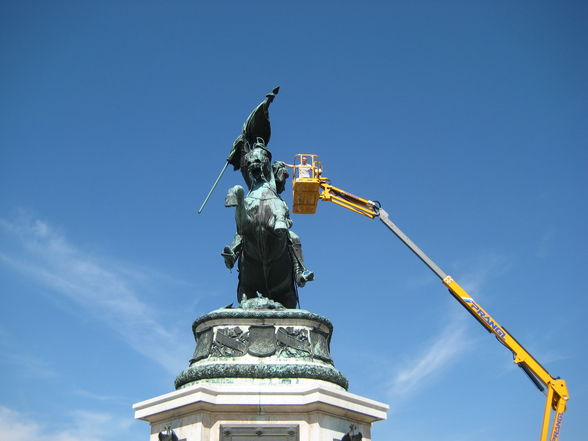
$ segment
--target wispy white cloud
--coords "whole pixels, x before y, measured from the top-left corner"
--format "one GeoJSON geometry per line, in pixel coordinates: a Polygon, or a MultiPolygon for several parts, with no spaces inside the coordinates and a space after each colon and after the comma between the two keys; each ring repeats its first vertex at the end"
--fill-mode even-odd
{"type": "Polygon", "coordinates": [[[190,342],[179,336],[179,332],[162,323],[155,309],[140,296],[141,291],[153,285],[169,286],[171,278],[159,276],[156,272],[141,270],[132,265],[95,256],[68,241],[66,237],[43,220],[21,217],[15,221],[0,220],[0,233],[16,242],[8,251],[0,251],[0,261],[36,280],[46,286],[73,305],[106,324],[117,332],[135,350],[154,360],[173,373],[177,373],[185,364],[190,352],[190,342]]]}
{"type": "MultiPolygon", "coordinates": [[[[471,348],[472,343],[471,339],[466,333],[467,322],[471,319],[467,313],[460,309],[452,312],[449,316],[445,326],[438,330],[425,346],[418,352],[411,354],[407,362],[400,365],[392,375],[392,379],[389,385],[389,392],[396,397],[401,397],[409,393],[413,394],[419,390],[423,389],[439,378],[471,348]]],[[[469,293],[479,293],[492,277],[505,272],[509,270],[511,260],[505,256],[496,254],[488,254],[461,266],[467,269],[461,277],[460,283],[469,293]]]]}
{"type": "MultiPolygon", "coordinates": [[[[442,266],[461,286],[476,297],[477,297],[484,287],[490,281],[509,271],[513,265],[512,257],[504,254],[496,253],[488,253],[480,255],[473,259],[460,259],[453,262],[446,267],[442,266]]],[[[420,289],[438,284],[438,280],[434,277],[422,277],[418,277],[407,281],[408,285],[411,289],[420,289]]]]}
{"type": "Polygon", "coordinates": [[[393,376],[390,385],[390,391],[392,395],[400,397],[409,393],[413,394],[418,390],[424,388],[429,382],[442,375],[445,369],[452,365],[469,347],[468,340],[465,334],[465,319],[455,316],[421,351],[411,356],[409,361],[399,368],[393,376]]]}
{"type": "Polygon", "coordinates": [[[133,440],[138,440],[142,437],[132,433],[133,421],[126,417],[120,417],[107,413],[81,410],[70,413],[67,417],[67,426],[59,429],[55,428],[51,425],[42,423],[30,416],[20,413],[9,408],[0,406],[0,441],[112,441],[120,439],[133,440]]]}
{"type": "Polygon", "coordinates": [[[471,261],[459,263],[454,266],[463,268],[463,276],[459,276],[459,282],[462,287],[476,297],[481,293],[485,285],[490,281],[509,271],[512,266],[512,259],[505,255],[494,253],[490,253],[481,255],[471,261]]]}

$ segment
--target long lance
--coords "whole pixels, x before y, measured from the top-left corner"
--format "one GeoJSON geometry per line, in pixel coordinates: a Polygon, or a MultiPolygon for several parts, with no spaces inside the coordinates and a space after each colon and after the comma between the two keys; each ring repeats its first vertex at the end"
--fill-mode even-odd
{"type": "Polygon", "coordinates": [[[226,170],[228,166],[231,162],[238,149],[238,145],[234,145],[233,148],[229,154],[223,167],[209,192],[206,197],[199,210],[198,211],[198,215],[202,212],[205,206],[213,192],[226,170]]]}
{"type": "Polygon", "coordinates": [[[200,214],[203,210],[214,190],[218,184],[221,178],[225,172],[227,167],[229,164],[229,160],[227,160],[209,192],[201,206],[199,210],[198,209],[198,214],[200,214]]]}

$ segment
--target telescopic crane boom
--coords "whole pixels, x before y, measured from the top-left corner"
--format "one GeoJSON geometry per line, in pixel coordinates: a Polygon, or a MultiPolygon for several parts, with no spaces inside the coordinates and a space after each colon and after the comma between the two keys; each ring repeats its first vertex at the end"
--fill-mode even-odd
{"type": "Polygon", "coordinates": [[[546,441],[551,424],[550,441],[558,441],[562,424],[563,416],[569,396],[565,380],[553,376],[500,324],[455,281],[452,277],[448,275],[390,220],[388,213],[381,207],[380,203],[359,197],[331,185],[328,179],[322,176],[322,166],[317,155],[311,154],[298,154],[295,158],[295,169],[293,181],[293,212],[301,214],[315,214],[318,200],[329,201],[372,219],[377,217],[424,263],[438,276],[454,298],[489,332],[495,336],[497,340],[512,352],[514,361],[525,373],[540,391],[546,393],[546,399],[541,429],[540,441],[546,441]],[[556,413],[552,421],[552,410],[556,413]]]}

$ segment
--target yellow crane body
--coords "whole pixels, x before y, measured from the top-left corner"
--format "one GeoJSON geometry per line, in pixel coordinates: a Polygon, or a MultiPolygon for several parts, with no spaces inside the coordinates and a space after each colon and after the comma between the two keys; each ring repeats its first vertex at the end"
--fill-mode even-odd
{"type": "Polygon", "coordinates": [[[390,220],[388,214],[377,201],[373,201],[359,197],[331,185],[328,179],[322,176],[322,167],[317,155],[299,154],[294,161],[300,163],[302,157],[312,157],[312,173],[303,178],[299,177],[296,170],[293,180],[293,213],[312,214],[316,212],[318,200],[329,201],[372,219],[377,217],[420,259],[440,278],[451,294],[476,320],[502,344],[512,352],[514,361],[528,376],[538,389],[546,394],[546,401],[541,426],[540,441],[559,441],[560,432],[569,395],[565,380],[553,377],[519,342],[458,284],[452,277],[448,275],[433,261],[390,220]],[[552,411],[556,412],[552,420],[552,411]]]}

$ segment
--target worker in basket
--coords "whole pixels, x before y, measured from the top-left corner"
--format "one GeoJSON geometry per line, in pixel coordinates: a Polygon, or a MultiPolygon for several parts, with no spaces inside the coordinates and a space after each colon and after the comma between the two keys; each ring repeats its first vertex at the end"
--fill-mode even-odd
{"type": "Polygon", "coordinates": [[[294,179],[305,179],[316,178],[320,175],[322,171],[319,167],[315,167],[308,163],[308,159],[306,156],[302,156],[300,165],[296,165],[284,163],[285,166],[289,167],[294,169],[294,179]],[[313,173],[313,169],[315,169],[315,173],[313,173]],[[296,170],[299,172],[296,175],[296,170]]]}

